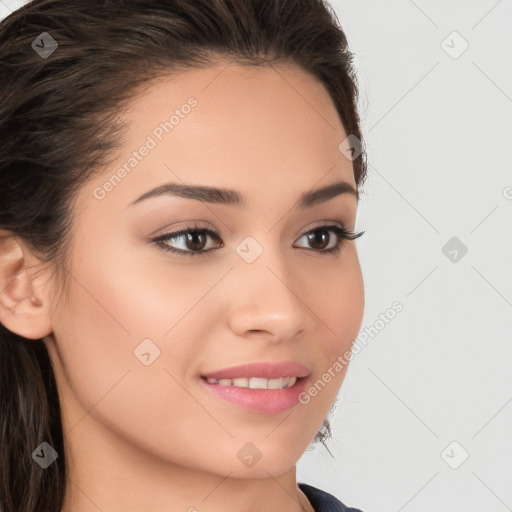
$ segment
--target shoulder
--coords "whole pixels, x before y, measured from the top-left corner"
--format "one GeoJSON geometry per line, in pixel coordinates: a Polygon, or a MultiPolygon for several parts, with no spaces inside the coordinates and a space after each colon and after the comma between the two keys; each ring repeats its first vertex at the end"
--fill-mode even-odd
{"type": "Polygon", "coordinates": [[[298,483],[299,487],[306,496],[315,510],[317,512],[362,512],[360,509],[352,508],[345,505],[333,495],[319,489],[308,484],[302,483],[298,483]]]}

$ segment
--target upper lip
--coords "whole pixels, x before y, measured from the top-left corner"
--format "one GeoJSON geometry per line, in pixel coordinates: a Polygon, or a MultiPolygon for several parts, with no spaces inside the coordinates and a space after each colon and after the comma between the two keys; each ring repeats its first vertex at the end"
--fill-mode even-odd
{"type": "Polygon", "coordinates": [[[275,363],[265,362],[259,362],[246,364],[234,367],[231,367],[202,375],[201,377],[217,379],[229,379],[255,377],[270,379],[275,379],[288,376],[303,377],[309,376],[311,372],[307,367],[299,363],[288,361],[275,363]]]}

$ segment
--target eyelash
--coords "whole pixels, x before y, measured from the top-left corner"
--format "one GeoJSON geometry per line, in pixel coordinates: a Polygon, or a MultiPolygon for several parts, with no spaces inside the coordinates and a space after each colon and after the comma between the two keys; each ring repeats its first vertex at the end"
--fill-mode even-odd
{"type": "MultiPolygon", "coordinates": [[[[182,229],[162,235],[151,240],[156,246],[167,252],[183,255],[193,256],[205,254],[214,249],[195,251],[185,251],[173,248],[165,244],[165,241],[177,239],[181,236],[188,234],[205,233],[220,242],[220,237],[217,232],[209,228],[199,228],[187,226],[182,229]]],[[[303,234],[300,238],[306,235],[320,231],[329,231],[334,232],[338,239],[335,247],[325,250],[321,250],[309,249],[323,254],[332,254],[337,255],[341,250],[345,240],[353,240],[364,234],[364,230],[356,233],[350,231],[344,227],[340,227],[336,225],[323,225],[315,228],[303,234]]]]}

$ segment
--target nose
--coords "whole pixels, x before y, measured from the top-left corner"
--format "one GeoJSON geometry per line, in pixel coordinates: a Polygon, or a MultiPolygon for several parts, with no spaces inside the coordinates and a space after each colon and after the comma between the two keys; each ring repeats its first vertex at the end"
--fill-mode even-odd
{"type": "Polygon", "coordinates": [[[230,278],[233,287],[229,296],[231,302],[229,320],[231,328],[238,336],[264,338],[274,341],[282,341],[296,338],[302,333],[312,328],[318,320],[313,311],[314,305],[308,303],[308,287],[314,282],[309,275],[298,275],[297,271],[291,268],[289,264],[285,264],[283,254],[279,255],[277,250],[273,251],[266,249],[255,261],[249,264],[241,259],[235,265],[230,278]]]}

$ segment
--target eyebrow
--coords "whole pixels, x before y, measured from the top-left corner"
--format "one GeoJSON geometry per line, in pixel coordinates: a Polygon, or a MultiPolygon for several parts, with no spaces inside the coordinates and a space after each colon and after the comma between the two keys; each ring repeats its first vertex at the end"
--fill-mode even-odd
{"type": "MultiPolygon", "coordinates": [[[[245,198],[237,191],[230,189],[224,189],[206,186],[175,183],[171,182],[152,189],[142,195],[130,204],[130,206],[141,202],[147,199],[162,196],[175,196],[190,199],[198,200],[209,203],[241,207],[245,207],[246,203],[245,198]]],[[[310,208],[327,201],[337,196],[348,193],[354,196],[359,200],[359,195],[357,190],[347,182],[339,181],[317,189],[305,192],[301,195],[295,206],[296,209],[304,210],[310,208]]]]}

